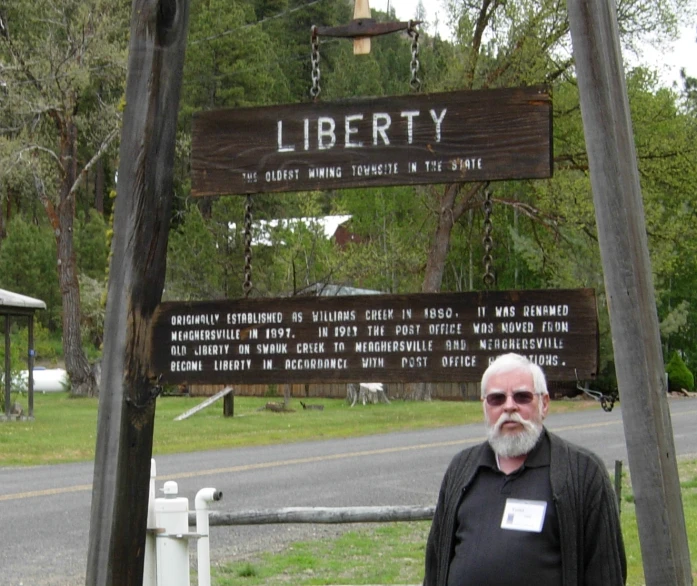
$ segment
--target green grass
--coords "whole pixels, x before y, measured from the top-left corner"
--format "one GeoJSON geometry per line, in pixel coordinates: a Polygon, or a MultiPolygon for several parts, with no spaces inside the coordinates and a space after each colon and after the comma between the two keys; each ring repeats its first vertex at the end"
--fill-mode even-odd
{"type": "MultiPolygon", "coordinates": [[[[303,586],[337,584],[420,584],[423,578],[424,548],[431,522],[411,522],[369,526],[348,532],[338,538],[294,543],[282,552],[273,554],[265,553],[212,568],[213,586],[303,586]]],[[[621,520],[628,564],[628,586],[645,586],[633,495],[627,475],[623,479],[621,520]]],[[[691,559],[697,560],[697,461],[691,460],[679,463],[683,500],[691,559]]],[[[697,578],[697,572],[693,572],[693,578],[697,578]]]]}
{"type": "MultiPolygon", "coordinates": [[[[202,398],[160,397],[157,402],[153,455],[245,446],[275,444],[317,439],[351,437],[375,433],[465,424],[482,420],[481,404],[477,402],[407,402],[349,407],[344,400],[310,399],[308,403],[325,405],[323,411],[304,411],[296,398],[289,405],[295,412],[281,413],[261,410],[269,398],[235,397],[235,417],[222,417],[222,402],[217,403],[181,422],[174,422],[175,417],[201,402],[202,398]]],[[[423,522],[355,526],[337,538],[297,543],[277,554],[263,554],[213,568],[215,586],[267,585],[271,586],[335,584],[418,584],[422,579],[424,546],[430,523],[423,522]]],[[[95,445],[98,399],[71,399],[65,392],[34,396],[34,422],[13,421],[0,424],[0,466],[20,466],[93,460],[95,445]]],[[[622,522],[629,567],[629,586],[642,586],[644,582],[633,495],[629,478],[625,476],[622,501],[622,522]]],[[[682,494],[692,558],[697,560],[697,461],[680,462],[682,494]]],[[[592,401],[556,401],[551,403],[551,411],[555,413],[599,407],[592,401]]],[[[27,409],[27,397],[13,395],[12,399],[27,409]]]]}
{"type": "MultiPolygon", "coordinates": [[[[177,422],[173,418],[202,402],[202,398],[176,397],[161,397],[157,400],[153,455],[189,452],[245,446],[277,444],[317,439],[340,438],[403,430],[455,425],[481,421],[482,411],[480,402],[416,402],[394,401],[390,404],[362,405],[351,407],[341,399],[310,399],[305,402],[324,405],[324,411],[303,410],[298,400],[291,400],[289,407],[295,412],[281,413],[261,410],[269,398],[235,397],[235,417],[227,418],[222,417],[222,400],[185,420],[177,422]]],[[[91,460],[94,456],[98,399],[70,398],[65,392],[34,395],[34,421],[17,421],[0,424],[0,466],[22,466],[91,460]]],[[[592,402],[564,402],[553,403],[553,411],[598,407],[592,402]]],[[[27,410],[27,394],[18,397],[13,394],[12,401],[17,401],[27,410]]]]}
{"type": "Polygon", "coordinates": [[[411,522],[379,525],[347,532],[337,538],[294,543],[278,554],[263,554],[250,560],[220,565],[212,569],[213,583],[217,586],[273,586],[288,585],[297,586],[331,584],[413,584],[422,582],[424,547],[431,522],[411,522]]]}

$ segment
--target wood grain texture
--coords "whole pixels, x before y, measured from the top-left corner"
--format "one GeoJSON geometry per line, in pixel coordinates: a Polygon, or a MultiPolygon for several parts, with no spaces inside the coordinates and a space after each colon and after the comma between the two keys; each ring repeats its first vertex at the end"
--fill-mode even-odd
{"type": "Polygon", "coordinates": [[[468,181],[535,178],[548,178],[552,174],[551,97],[542,86],[399,96],[202,112],[194,117],[192,145],[192,193],[199,196],[212,195],[279,192],[393,185],[448,183],[468,181]]]}
{"type": "Polygon", "coordinates": [[[594,378],[597,372],[598,339],[597,310],[593,290],[502,291],[462,293],[236,300],[162,304],[154,317],[151,353],[151,375],[171,383],[206,384],[305,383],[328,382],[453,382],[478,381],[491,358],[512,351],[528,356],[541,365],[550,380],[570,380],[594,378]]]}
{"type": "Polygon", "coordinates": [[[172,201],[174,148],[189,9],[189,0],[134,0],[132,8],[126,99],[119,158],[119,166],[105,328],[86,582],[90,586],[142,586],[145,537],[155,410],[154,386],[147,373],[147,350],[152,315],[160,301],[164,283],[167,244],[172,201]]]}
{"type": "Polygon", "coordinates": [[[568,10],[579,89],[581,107],[612,334],[615,364],[632,481],[635,490],[637,519],[646,583],[685,586],[693,583],[672,429],[664,379],[664,369],[637,160],[619,40],[615,3],[602,0],[568,0],[568,10]]]}

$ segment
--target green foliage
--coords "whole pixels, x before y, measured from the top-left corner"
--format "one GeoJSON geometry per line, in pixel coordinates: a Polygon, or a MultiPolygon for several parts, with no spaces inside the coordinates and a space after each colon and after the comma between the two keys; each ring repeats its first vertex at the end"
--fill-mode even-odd
{"type": "Polygon", "coordinates": [[[393,293],[413,292],[420,289],[429,235],[424,225],[426,220],[424,216],[426,201],[413,186],[377,189],[347,190],[336,195],[336,208],[343,213],[352,214],[348,227],[358,238],[357,242],[348,244],[341,254],[336,281],[358,287],[393,293]]]}
{"type": "MultiPolygon", "coordinates": [[[[53,335],[39,323],[35,321],[34,326],[34,364],[39,365],[53,367],[57,366],[61,353],[61,338],[53,335]]],[[[14,317],[12,321],[10,344],[11,371],[14,379],[22,370],[28,370],[28,329],[25,318],[14,317]]],[[[4,343],[0,347],[0,372],[4,371],[5,350],[4,343]]]]}
{"type": "Polygon", "coordinates": [[[166,293],[168,299],[185,300],[213,299],[221,297],[221,270],[217,263],[219,256],[214,236],[209,228],[208,224],[196,206],[190,206],[185,215],[185,219],[178,228],[170,233],[167,270],[166,293]]]}
{"type": "Polygon", "coordinates": [[[106,288],[106,282],[102,279],[94,279],[85,274],[79,275],[81,307],[81,334],[84,348],[101,348],[104,328],[106,288]]]}
{"type": "MultiPolygon", "coordinates": [[[[601,340],[601,371],[612,371],[612,349],[582,123],[572,66],[565,6],[552,0],[524,0],[517,2],[449,3],[456,41],[442,40],[421,26],[420,57],[423,92],[549,83],[554,97],[554,177],[545,181],[496,182],[493,187],[494,266],[499,289],[594,287],[598,293],[601,340]]],[[[56,202],[64,169],[57,168],[60,120],[75,122],[78,174],[117,126],[122,112],[130,3],[101,0],[19,0],[1,9],[11,35],[0,37],[3,89],[0,93],[0,201],[15,215],[0,246],[0,286],[45,300],[49,309],[36,315],[43,324],[57,332],[61,313],[55,261],[55,234],[38,218],[56,202]],[[41,186],[49,204],[35,196],[41,186]]],[[[244,270],[243,197],[189,201],[190,120],[197,110],[307,101],[310,84],[310,27],[344,24],[352,19],[351,3],[344,0],[213,0],[192,4],[176,154],[175,211],[170,235],[165,299],[212,299],[241,297],[244,270]]],[[[340,250],[313,225],[282,223],[269,231],[270,245],[253,247],[253,295],[272,296],[293,293],[315,283],[337,283],[396,293],[420,291],[433,245],[443,186],[345,190],[340,192],[258,196],[254,197],[254,221],[288,220],[350,213],[348,228],[358,239],[340,250]]],[[[689,367],[697,368],[697,305],[693,302],[697,269],[696,82],[686,77],[682,95],[658,88],[653,73],[638,68],[627,76],[644,199],[648,237],[664,353],[679,349],[689,367]]],[[[404,33],[373,38],[371,54],[354,57],[350,40],[321,38],[322,100],[409,93],[411,39],[404,33]]],[[[102,216],[91,212],[79,214],[74,227],[75,252],[80,274],[83,340],[91,346],[100,346],[103,315],[103,279],[106,269],[105,225],[102,216]]],[[[442,290],[456,291],[482,288],[483,218],[481,202],[473,198],[453,226],[443,264],[442,290]]],[[[650,33],[659,41],[672,33],[679,18],[695,11],[689,0],[626,0],[617,15],[624,43],[630,44],[650,33]]],[[[75,190],[79,209],[89,208],[89,187],[75,190]]],[[[115,151],[113,146],[105,155],[107,174],[115,151]]],[[[373,7],[373,17],[380,21],[391,18],[373,7]]]]}
{"type": "Polygon", "coordinates": [[[108,253],[106,224],[103,216],[93,209],[86,214],[81,215],[75,225],[75,236],[74,243],[77,259],[77,265],[81,274],[95,280],[104,280],[106,274],[108,253]]]}
{"type": "Polygon", "coordinates": [[[20,216],[15,216],[8,225],[7,236],[0,246],[0,287],[21,294],[40,299],[46,303],[47,311],[36,311],[37,321],[54,331],[60,324],[61,306],[56,265],[56,243],[51,229],[47,226],[27,222],[20,216]]]}
{"type": "Polygon", "coordinates": [[[690,391],[694,391],[694,375],[688,368],[684,361],[678,352],[674,352],[670,360],[665,368],[668,376],[669,391],[678,391],[682,389],[690,391]]]}
{"type": "MultiPolygon", "coordinates": [[[[277,48],[267,33],[254,24],[255,19],[254,8],[251,4],[226,0],[211,0],[193,4],[190,19],[190,31],[184,73],[182,100],[182,121],[187,128],[192,111],[226,107],[238,107],[285,102],[290,96],[286,80],[278,65],[277,48]]],[[[265,5],[258,8],[263,12],[271,7],[265,5]]]]}

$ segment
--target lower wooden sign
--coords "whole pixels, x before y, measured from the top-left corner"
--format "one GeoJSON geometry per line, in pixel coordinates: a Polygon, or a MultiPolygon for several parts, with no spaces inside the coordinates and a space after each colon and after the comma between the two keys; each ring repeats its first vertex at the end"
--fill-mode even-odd
{"type": "Polygon", "coordinates": [[[224,384],[344,382],[454,382],[477,381],[493,357],[512,351],[526,356],[542,367],[550,381],[595,378],[598,362],[598,324],[594,290],[588,289],[572,290],[541,290],[340,297],[311,297],[163,303],[156,311],[151,338],[151,374],[169,383],[224,384]]]}

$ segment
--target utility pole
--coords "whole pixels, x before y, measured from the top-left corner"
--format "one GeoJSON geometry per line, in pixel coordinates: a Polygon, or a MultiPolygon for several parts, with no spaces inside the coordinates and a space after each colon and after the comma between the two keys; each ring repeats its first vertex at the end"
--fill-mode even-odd
{"type": "Polygon", "coordinates": [[[155,407],[156,382],[148,379],[150,321],[163,291],[167,245],[173,193],[173,167],[176,127],[189,13],[189,0],[133,0],[131,22],[125,111],[123,120],[108,295],[105,322],[105,338],[99,406],[86,586],[142,586],[155,407]]]}
{"type": "Polygon", "coordinates": [[[664,368],[646,233],[644,212],[617,23],[615,2],[611,0],[567,0],[585,136],[611,326],[617,377],[622,407],[622,414],[633,486],[646,586],[685,586],[693,583],[671,422],[664,377],[664,368]]]}

